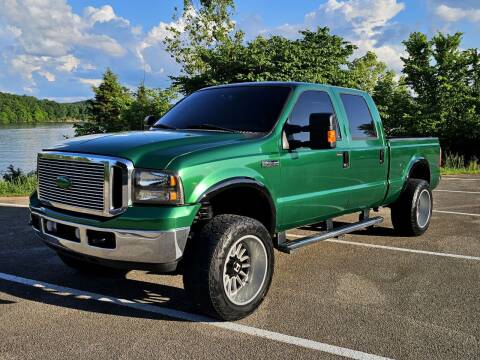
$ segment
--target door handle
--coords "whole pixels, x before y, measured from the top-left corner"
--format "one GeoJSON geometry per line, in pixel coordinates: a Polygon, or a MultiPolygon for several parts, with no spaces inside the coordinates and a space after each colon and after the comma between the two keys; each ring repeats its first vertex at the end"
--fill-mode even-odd
{"type": "Polygon", "coordinates": [[[382,164],[384,163],[385,157],[385,151],[384,149],[380,149],[379,159],[379,163],[382,164]]]}
{"type": "Polygon", "coordinates": [[[343,151],[341,152],[337,152],[336,155],[338,156],[342,156],[343,160],[343,168],[348,168],[350,164],[350,160],[349,151],[343,151]]]}

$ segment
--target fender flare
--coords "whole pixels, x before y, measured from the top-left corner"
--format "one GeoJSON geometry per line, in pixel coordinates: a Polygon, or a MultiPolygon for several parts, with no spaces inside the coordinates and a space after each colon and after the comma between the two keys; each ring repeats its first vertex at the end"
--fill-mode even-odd
{"type": "Polygon", "coordinates": [[[422,165],[422,166],[426,166],[429,171],[429,183],[431,179],[430,168],[430,166],[428,160],[423,157],[418,157],[420,158],[417,158],[411,162],[408,170],[407,175],[404,182],[406,185],[406,183],[412,176],[413,169],[417,166],[422,165]]]}
{"type": "Polygon", "coordinates": [[[198,203],[202,204],[208,202],[215,196],[227,190],[242,187],[247,187],[252,188],[259,191],[268,202],[269,203],[271,220],[271,226],[272,228],[268,230],[272,233],[275,231],[276,225],[276,207],[272,197],[269,191],[265,185],[258,181],[252,178],[246,177],[235,177],[223,180],[212,186],[206,190],[199,196],[198,203]]]}

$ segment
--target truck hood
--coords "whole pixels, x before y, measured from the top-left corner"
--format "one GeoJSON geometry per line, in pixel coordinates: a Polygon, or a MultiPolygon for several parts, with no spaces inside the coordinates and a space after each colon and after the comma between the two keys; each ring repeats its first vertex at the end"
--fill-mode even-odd
{"type": "Polygon", "coordinates": [[[200,150],[229,145],[247,140],[252,138],[252,134],[230,133],[207,131],[184,131],[155,130],[151,131],[142,131],[107,134],[90,135],[74,138],[52,147],[43,150],[104,155],[119,157],[131,160],[137,167],[164,169],[175,158],[182,155],[200,150]]]}

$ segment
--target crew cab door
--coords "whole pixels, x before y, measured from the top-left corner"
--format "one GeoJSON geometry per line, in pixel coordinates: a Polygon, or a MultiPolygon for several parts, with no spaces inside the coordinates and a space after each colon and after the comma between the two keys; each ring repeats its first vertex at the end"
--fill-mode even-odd
{"type": "Polygon", "coordinates": [[[341,105],[340,111],[348,126],[345,136],[349,138],[350,157],[347,171],[347,175],[353,180],[354,185],[350,190],[350,197],[347,205],[351,210],[369,208],[380,205],[386,194],[388,170],[388,158],[386,152],[384,134],[379,115],[371,98],[364,93],[343,89],[336,92],[337,99],[341,105]]]}
{"type": "Polygon", "coordinates": [[[353,185],[350,178],[346,174],[343,155],[345,151],[348,157],[348,149],[343,138],[341,126],[337,129],[337,137],[336,148],[330,149],[313,150],[307,146],[290,146],[290,144],[302,142],[307,143],[310,139],[310,134],[307,130],[291,133],[285,129],[295,127],[308,127],[310,114],[325,113],[336,114],[330,95],[327,91],[315,90],[306,90],[300,94],[292,110],[284,127],[283,136],[283,149],[280,154],[281,170],[281,185],[278,192],[277,190],[279,206],[282,213],[282,222],[285,228],[290,228],[316,222],[344,212],[348,203],[348,194],[344,191],[353,185]]]}

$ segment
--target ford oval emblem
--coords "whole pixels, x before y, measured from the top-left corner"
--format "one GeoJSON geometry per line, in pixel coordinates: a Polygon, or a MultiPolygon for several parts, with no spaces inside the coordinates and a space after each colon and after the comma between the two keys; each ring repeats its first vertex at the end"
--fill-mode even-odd
{"type": "Polygon", "coordinates": [[[66,189],[70,188],[72,184],[70,179],[66,176],[58,176],[56,179],[56,184],[59,188],[66,189]]]}

